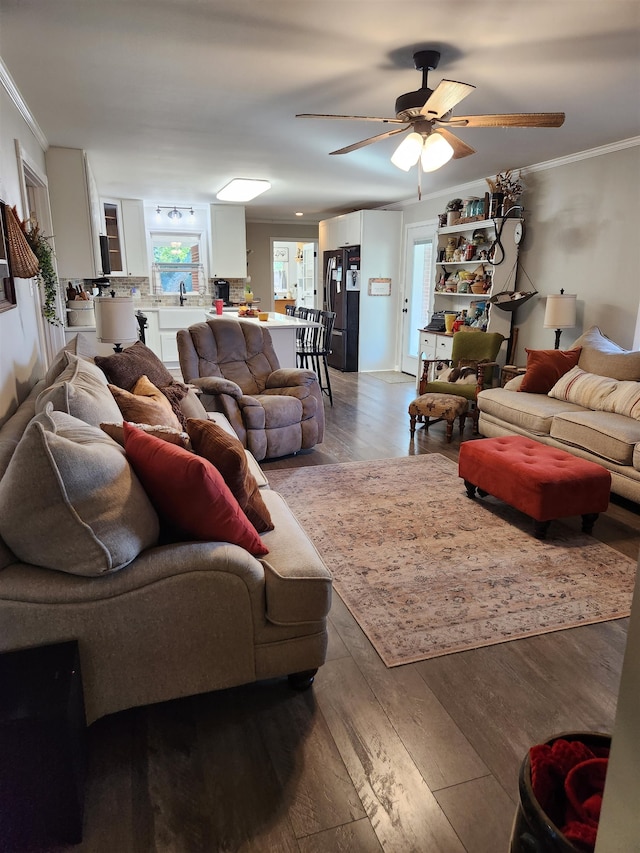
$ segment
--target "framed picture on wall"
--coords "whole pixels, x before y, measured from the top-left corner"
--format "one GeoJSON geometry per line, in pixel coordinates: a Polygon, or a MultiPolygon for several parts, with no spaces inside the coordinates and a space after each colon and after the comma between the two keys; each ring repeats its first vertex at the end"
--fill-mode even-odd
{"type": "Polygon", "coordinates": [[[5,203],[0,200],[0,312],[16,307],[15,285],[12,273],[8,249],[8,241],[6,217],[5,203]]]}
{"type": "Polygon", "coordinates": [[[289,261],[289,248],[285,246],[286,247],[274,247],[274,261],[287,262],[289,261]]]}

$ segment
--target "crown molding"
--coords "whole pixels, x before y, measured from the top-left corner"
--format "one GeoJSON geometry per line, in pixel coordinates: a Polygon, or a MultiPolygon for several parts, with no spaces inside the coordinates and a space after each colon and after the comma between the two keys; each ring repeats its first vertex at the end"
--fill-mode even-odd
{"type": "MultiPolygon", "coordinates": [[[[548,170],[595,157],[600,156],[635,147],[640,146],[640,135],[595,148],[577,152],[551,160],[531,165],[514,168],[514,171],[521,171],[524,175],[535,172],[548,170]]],[[[459,196],[463,197],[468,193],[472,193],[477,187],[477,183],[485,179],[480,177],[476,180],[427,194],[423,193],[422,200],[435,200],[445,197],[450,198],[459,196]]],[[[387,209],[399,209],[420,203],[417,199],[411,198],[383,206],[387,209]]]]}
{"type": "Polygon", "coordinates": [[[0,57],[0,83],[37,140],[43,151],[48,149],[48,142],[46,137],[18,89],[5,64],[0,57]]]}
{"type": "Polygon", "coordinates": [[[576,162],[634,147],[640,145],[640,136],[630,138],[594,148],[574,153],[569,155],[522,168],[522,171],[531,172],[542,171],[570,164],[576,162]]]}

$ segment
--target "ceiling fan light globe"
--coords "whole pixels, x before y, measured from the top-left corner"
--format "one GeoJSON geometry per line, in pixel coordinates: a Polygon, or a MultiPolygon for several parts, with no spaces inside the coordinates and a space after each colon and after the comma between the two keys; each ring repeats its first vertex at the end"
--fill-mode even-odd
{"type": "Polygon", "coordinates": [[[395,151],[391,158],[391,162],[397,167],[405,171],[407,171],[417,163],[420,157],[423,146],[423,139],[421,135],[413,131],[402,141],[395,151]]]}
{"type": "Polygon", "coordinates": [[[451,159],[454,153],[454,149],[444,137],[437,133],[434,133],[425,140],[421,155],[421,164],[424,172],[431,172],[436,170],[443,166],[451,159]]]}

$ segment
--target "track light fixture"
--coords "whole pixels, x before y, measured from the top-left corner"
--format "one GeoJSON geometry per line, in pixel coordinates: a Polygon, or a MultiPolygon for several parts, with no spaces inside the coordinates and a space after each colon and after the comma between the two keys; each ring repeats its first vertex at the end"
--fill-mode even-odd
{"type": "Polygon", "coordinates": [[[156,212],[159,216],[162,210],[168,210],[168,217],[172,220],[178,220],[182,218],[182,210],[188,211],[190,216],[194,218],[194,211],[192,206],[187,207],[171,206],[163,206],[157,205],[156,212]]]}

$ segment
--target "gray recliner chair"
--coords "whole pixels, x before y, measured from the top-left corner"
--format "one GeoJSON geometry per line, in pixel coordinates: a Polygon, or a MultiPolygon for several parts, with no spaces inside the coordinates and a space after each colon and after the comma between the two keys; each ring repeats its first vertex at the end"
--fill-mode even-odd
{"type": "Polygon", "coordinates": [[[253,323],[230,318],[218,317],[179,331],[177,337],[180,366],[184,380],[200,389],[205,410],[224,412],[242,443],[258,461],[292,454],[321,442],[324,434],[324,410],[322,393],[315,372],[305,369],[280,367],[268,330],[253,323]]]}

